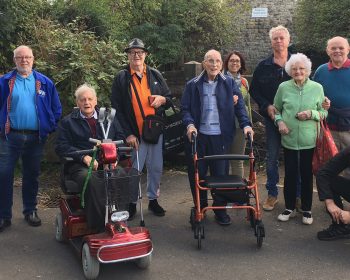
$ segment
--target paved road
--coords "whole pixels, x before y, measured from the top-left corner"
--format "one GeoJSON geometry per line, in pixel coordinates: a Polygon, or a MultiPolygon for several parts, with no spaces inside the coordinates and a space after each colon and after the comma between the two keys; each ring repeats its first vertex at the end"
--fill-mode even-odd
{"type": "MultiPolygon", "coordinates": [[[[146,225],[150,229],[154,244],[153,262],[148,270],[141,271],[132,263],[126,263],[101,266],[100,279],[140,279],[147,280],[217,279],[243,279],[271,280],[288,279],[292,280],[313,279],[350,279],[350,240],[342,240],[331,242],[320,242],[315,237],[316,232],[328,225],[328,219],[315,192],[314,197],[314,224],[310,226],[302,225],[300,215],[287,223],[278,222],[276,216],[284,208],[281,202],[276,211],[265,213],[263,219],[266,230],[266,237],[262,249],[257,249],[253,231],[245,220],[243,211],[230,212],[234,223],[227,227],[221,227],[214,222],[213,213],[208,213],[206,223],[206,238],[203,242],[202,250],[198,251],[188,222],[189,210],[192,205],[186,175],[181,172],[167,172],[163,179],[160,202],[167,207],[166,217],[155,217],[146,211],[146,225]]],[[[20,188],[16,186],[14,206],[15,211],[12,228],[0,234],[0,280],[16,279],[20,280],[37,279],[59,280],[84,279],[79,259],[69,245],[56,242],[54,236],[54,217],[59,209],[40,209],[43,225],[37,228],[28,227],[21,216],[20,188]]],[[[265,196],[265,190],[261,187],[260,195],[265,196]]]]}

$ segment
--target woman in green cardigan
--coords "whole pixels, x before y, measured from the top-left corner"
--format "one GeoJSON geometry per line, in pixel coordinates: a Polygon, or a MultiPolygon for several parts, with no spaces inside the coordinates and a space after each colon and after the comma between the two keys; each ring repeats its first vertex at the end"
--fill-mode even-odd
{"type": "Polygon", "coordinates": [[[285,70],[292,78],[291,80],[281,83],[277,91],[274,101],[274,105],[277,111],[275,118],[275,122],[281,134],[281,141],[284,151],[285,176],[284,183],[284,196],[286,209],[278,216],[278,221],[287,221],[296,214],[295,207],[296,188],[298,175],[299,170],[301,178],[301,198],[303,215],[302,222],[305,224],[312,224],[313,220],[311,212],[313,187],[312,162],[313,152],[315,147],[319,120],[327,116],[327,112],[322,107],[322,103],[325,99],[322,85],[310,80],[309,76],[311,72],[311,61],[304,54],[298,53],[291,56],[285,66],[285,70]]]}

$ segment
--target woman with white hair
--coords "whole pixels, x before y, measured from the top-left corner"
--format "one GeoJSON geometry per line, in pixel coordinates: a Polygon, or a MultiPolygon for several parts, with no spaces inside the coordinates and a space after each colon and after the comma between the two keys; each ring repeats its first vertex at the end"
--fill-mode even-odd
{"type": "Polygon", "coordinates": [[[284,182],[284,196],[286,209],[278,216],[278,221],[287,221],[296,214],[295,207],[297,179],[299,172],[301,179],[301,198],[303,215],[302,220],[303,224],[312,224],[313,220],[311,212],[313,187],[312,159],[317,137],[318,122],[327,116],[327,112],[322,107],[322,103],[325,99],[322,85],[310,80],[309,78],[311,71],[311,61],[304,54],[298,53],[292,55],[285,65],[285,70],[292,78],[291,80],[281,83],[274,99],[274,106],[278,112],[275,116],[275,122],[281,134],[281,141],[284,151],[285,177],[284,182]]]}

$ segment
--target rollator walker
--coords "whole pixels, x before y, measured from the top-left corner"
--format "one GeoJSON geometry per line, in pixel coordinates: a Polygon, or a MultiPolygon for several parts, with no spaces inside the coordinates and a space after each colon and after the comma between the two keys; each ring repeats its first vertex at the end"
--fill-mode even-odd
{"type": "Polygon", "coordinates": [[[191,138],[193,161],[195,173],[195,199],[194,197],[195,207],[191,208],[190,218],[190,222],[194,233],[194,237],[197,241],[198,249],[201,249],[202,239],[205,239],[205,233],[203,220],[205,217],[205,212],[209,210],[244,209],[247,211],[246,219],[250,224],[254,231],[258,248],[262,247],[263,239],[265,236],[265,231],[262,219],[262,214],[259,202],[259,198],[258,185],[255,167],[255,159],[253,149],[252,137],[248,133],[248,143],[249,155],[226,154],[222,155],[211,155],[198,158],[197,149],[197,134],[193,132],[191,138]],[[212,161],[215,160],[238,160],[249,161],[249,175],[247,179],[236,175],[214,176],[206,176],[203,178],[199,178],[198,164],[202,161],[212,161]],[[200,190],[209,190],[227,198],[228,205],[224,206],[208,206],[201,209],[200,202],[200,190]]]}

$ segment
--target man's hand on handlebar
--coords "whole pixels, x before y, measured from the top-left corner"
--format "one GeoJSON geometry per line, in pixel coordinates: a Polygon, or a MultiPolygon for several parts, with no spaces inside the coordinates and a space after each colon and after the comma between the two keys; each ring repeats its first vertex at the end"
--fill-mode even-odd
{"type": "Polygon", "coordinates": [[[197,130],[194,125],[189,125],[187,129],[187,133],[186,133],[189,140],[191,142],[192,135],[193,133],[197,134],[197,130]]]}
{"type": "Polygon", "coordinates": [[[138,150],[139,144],[137,137],[134,135],[129,135],[126,139],[127,144],[132,147],[136,149],[137,150],[138,150]]]}
{"type": "Polygon", "coordinates": [[[252,128],[249,126],[248,126],[243,129],[245,137],[246,138],[248,137],[248,133],[249,135],[250,133],[251,141],[253,141],[254,132],[252,128]]]}
{"type": "MultiPolygon", "coordinates": [[[[92,157],[88,155],[86,155],[83,157],[83,161],[85,165],[86,164],[89,168],[92,158],[92,157]]],[[[94,159],[93,170],[97,170],[98,168],[98,162],[95,160],[94,159]]]]}

